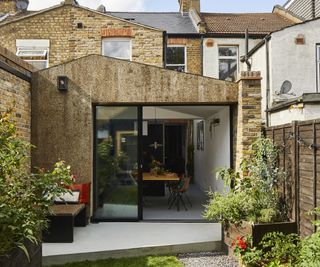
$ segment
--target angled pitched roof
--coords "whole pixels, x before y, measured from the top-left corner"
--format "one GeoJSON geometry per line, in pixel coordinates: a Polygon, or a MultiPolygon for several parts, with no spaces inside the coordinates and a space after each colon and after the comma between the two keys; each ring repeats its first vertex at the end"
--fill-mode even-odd
{"type": "Polygon", "coordinates": [[[202,13],[201,16],[202,20],[206,23],[206,29],[208,33],[235,34],[243,34],[247,28],[250,34],[265,35],[269,33],[295,24],[294,22],[274,13],[202,13]]]}
{"type": "Polygon", "coordinates": [[[90,12],[99,14],[103,16],[110,17],[112,17],[119,20],[125,21],[130,24],[136,25],[149,28],[158,31],[159,31],[163,30],[152,26],[140,23],[136,21],[125,20],[122,18],[118,16],[114,16],[109,13],[104,13],[76,4],[70,4],[62,2],[61,4],[55,5],[45,9],[37,11],[27,11],[19,12],[13,15],[8,16],[6,15],[2,15],[2,21],[1,18],[1,14],[0,17],[0,26],[18,21],[41,14],[52,11],[53,10],[67,6],[72,6],[72,7],[81,9],[86,10],[90,12]]]}
{"type": "Polygon", "coordinates": [[[159,29],[163,30],[170,34],[191,34],[198,33],[194,25],[193,24],[191,19],[188,14],[183,15],[179,12],[171,12],[169,13],[165,12],[109,12],[105,13],[110,15],[124,19],[129,21],[150,26],[159,29]]]}

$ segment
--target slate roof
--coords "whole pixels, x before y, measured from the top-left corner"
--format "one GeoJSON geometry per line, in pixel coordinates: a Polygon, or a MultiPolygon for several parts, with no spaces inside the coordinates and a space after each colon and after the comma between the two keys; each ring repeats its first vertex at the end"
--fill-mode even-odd
{"type": "Polygon", "coordinates": [[[206,29],[208,33],[235,34],[244,33],[247,28],[251,34],[261,35],[265,35],[270,33],[295,24],[295,23],[277,14],[273,13],[209,13],[202,13],[201,16],[202,20],[206,23],[206,29]]]}
{"type": "Polygon", "coordinates": [[[107,14],[134,22],[152,27],[163,30],[170,34],[194,34],[198,33],[194,25],[193,24],[191,19],[188,14],[183,15],[179,12],[172,12],[168,13],[158,12],[107,12],[107,14]]]}
{"type": "Polygon", "coordinates": [[[22,18],[26,16],[30,15],[37,12],[38,11],[23,11],[19,12],[15,14],[9,14],[11,15],[5,14],[0,14],[0,24],[2,23],[6,23],[17,19],[22,18]]]}

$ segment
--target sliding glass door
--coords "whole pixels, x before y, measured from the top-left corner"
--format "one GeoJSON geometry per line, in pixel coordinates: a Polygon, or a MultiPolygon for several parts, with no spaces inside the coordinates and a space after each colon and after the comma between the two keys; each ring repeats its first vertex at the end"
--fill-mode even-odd
{"type": "Polygon", "coordinates": [[[139,107],[106,106],[95,106],[95,166],[94,197],[94,220],[138,220],[139,218],[139,190],[138,149],[140,125],[139,120],[139,107]]]}

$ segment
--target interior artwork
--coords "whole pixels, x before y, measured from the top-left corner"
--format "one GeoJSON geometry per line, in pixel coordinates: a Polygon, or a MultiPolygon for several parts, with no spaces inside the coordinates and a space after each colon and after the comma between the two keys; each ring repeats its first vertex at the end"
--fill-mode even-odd
{"type": "Polygon", "coordinates": [[[204,148],[204,121],[201,121],[197,123],[197,150],[202,150],[203,152],[204,148]]]}

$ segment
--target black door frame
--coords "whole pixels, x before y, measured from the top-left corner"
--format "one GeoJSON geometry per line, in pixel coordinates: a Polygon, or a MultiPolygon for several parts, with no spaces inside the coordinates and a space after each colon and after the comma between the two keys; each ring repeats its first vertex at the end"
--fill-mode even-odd
{"type": "MultiPolygon", "coordinates": [[[[96,184],[96,147],[97,143],[96,136],[96,108],[100,106],[111,107],[137,107],[138,115],[137,121],[138,127],[138,146],[137,150],[138,156],[138,219],[96,219],[93,215],[91,221],[95,223],[96,222],[136,222],[143,221],[143,191],[142,168],[142,149],[143,127],[143,107],[152,106],[156,107],[167,106],[214,106],[229,107],[230,139],[230,167],[234,168],[233,160],[234,154],[234,148],[233,144],[234,136],[234,124],[233,126],[234,108],[238,105],[232,104],[221,104],[199,103],[192,104],[188,103],[106,103],[97,103],[93,104],[92,103],[93,117],[92,116],[93,123],[93,179],[92,183],[93,187],[93,196],[96,196],[97,191],[96,184]]],[[[95,207],[96,201],[96,197],[93,197],[93,208],[95,207]]],[[[190,222],[190,220],[183,220],[183,222],[190,222]]],[[[164,222],[169,220],[163,219],[164,222]]],[[[192,222],[196,222],[193,219],[192,222]]]]}

